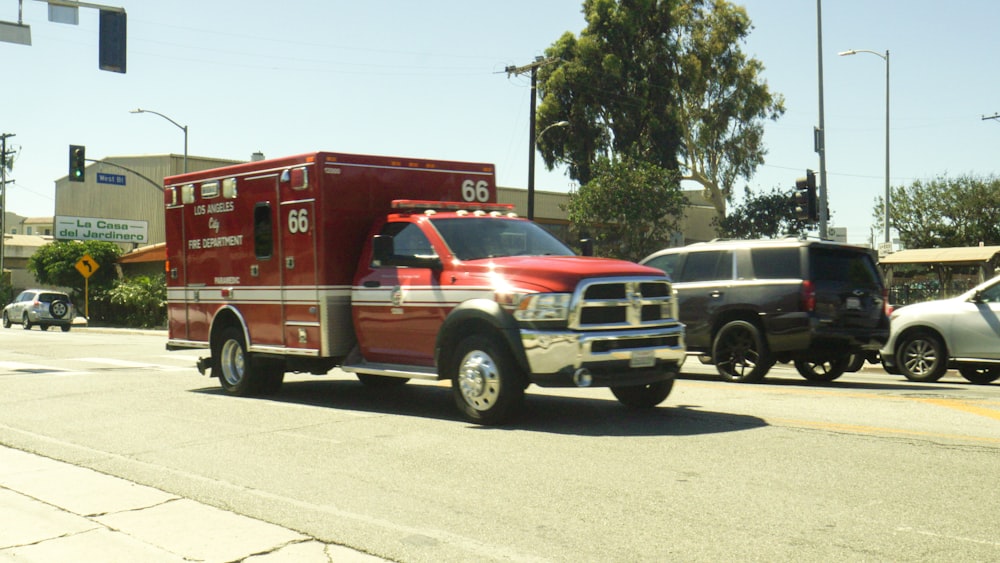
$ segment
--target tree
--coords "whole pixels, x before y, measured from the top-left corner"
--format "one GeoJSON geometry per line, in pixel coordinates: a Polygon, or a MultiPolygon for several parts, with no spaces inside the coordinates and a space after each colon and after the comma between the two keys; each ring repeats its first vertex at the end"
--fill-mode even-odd
{"type": "Polygon", "coordinates": [[[569,121],[569,127],[555,128],[538,140],[539,151],[550,170],[557,162],[567,163],[569,175],[584,185],[591,179],[593,163],[601,156],[625,155],[652,163],[668,170],[682,170],[683,178],[699,183],[722,219],[737,178],[750,178],[764,159],[763,120],[778,118],[784,111],[782,96],[772,94],[761,77],[762,63],[743,54],[741,47],[752,27],[744,9],[722,0],[586,0],[583,7],[587,25],[578,38],[568,31],[545,52],[556,63],[540,66],[537,123],[539,131],[558,121],[569,121]]]}
{"type": "MultiPolygon", "coordinates": [[[[1000,224],[996,221],[1000,213],[1000,178],[994,176],[980,177],[965,175],[955,178],[943,176],[929,181],[918,180],[909,185],[891,188],[890,222],[892,227],[898,231],[902,242],[906,248],[927,248],[987,245],[1000,245],[1000,224]]],[[[872,215],[879,230],[884,229],[884,197],[877,197],[872,215]]]]}
{"type": "Polygon", "coordinates": [[[587,25],[578,38],[568,31],[546,50],[547,59],[556,62],[539,67],[537,126],[540,131],[558,121],[567,120],[570,126],[553,129],[538,141],[539,150],[549,170],[559,161],[568,164],[569,175],[583,185],[592,180],[594,163],[601,157],[628,156],[641,159],[668,170],[677,170],[681,133],[675,96],[677,35],[672,12],[679,0],[654,0],[622,2],[617,0],[584,0],[583,9],[587,25]]]}
{"type": "Polygon", "coordinates": [[[57,241],[41,247],[29,258],[27,268],[35,277],[38,283],[44,285],[71,288],[76,296],[82,295],[86,280],[74,266],[84,255],[88,255],[98,263],[99,268],[87,281],[90,288],[98,291],[110,288],[113,284],[116,277],[114,265],[121,254],[121,248],[112,243],[100,241],[57,241]]]}
{"type": "Polygon", "coordinates": [[[569,217],[577,229],[589,233],[597,242],[596,254],[636,261],[667,245],[671,234],[678,231],[687,201],[679,187],[679,179],[676,172],[663,169],[653,164],[624,157],[619,159],[601,157],[593,165],[593,179],[571,194],[567,208],[569,217]]]}
{"type": "Polygon", "coordinates": [[[732,206],[725,217],[716,217],[713,221],[720,236],[727,238],[745,239],[760,238],[775,238],[783,235],[792,236],[802,236],[807,230],[807,224],[796,218],[795,204],[793,198],[793,191],[782,191],[778,188],[773,188],[768,194],[756,195],[745,187],[743,204],[736,206],[732,206]]]}

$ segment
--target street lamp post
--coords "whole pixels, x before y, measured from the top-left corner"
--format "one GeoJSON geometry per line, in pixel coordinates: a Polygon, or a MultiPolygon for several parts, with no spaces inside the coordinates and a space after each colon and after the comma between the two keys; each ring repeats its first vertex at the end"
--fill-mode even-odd
{"type": "Polygon", "coordinates": [[[129,112],[134,114],[143,113],[149,113],[157,115],[165,119],[183,131],[184,135],[184,172],[188,173],[188,127],[185,125],[181,125],[169,117],[161,113],[151,110],[147,110],[138,108],[129,112]]]}
{"type": "MultiPolygon", "coordinates": [[[[559,121],[549,125],[536,135],[531,137],[531,142],[529,160],[529,172],[527,212],[527,218],[534,221],[534,209],[535,189],[534,180],[535,174],[534,155],[537,142],[546,132],[555,127],[564,127],[569,125],[569,121],[559,121]]],[[[531,119],[532,131],[534,128],[534,118],[531,119]]]]}
{"type": "Polygon", "coordinates": [[[889,79],[890,75],[890,54],[888,49],[884,54],[870,50],[852,50],[837,53],[841,56],[847,56],[859,53],[867,53],[872,54],[881,58],[885,61],[886,77],[885,96],[886,101],[885,118],[885,173],[884,232],[885,242],[890,244],[890,133],[890,83],[889,79]]]}

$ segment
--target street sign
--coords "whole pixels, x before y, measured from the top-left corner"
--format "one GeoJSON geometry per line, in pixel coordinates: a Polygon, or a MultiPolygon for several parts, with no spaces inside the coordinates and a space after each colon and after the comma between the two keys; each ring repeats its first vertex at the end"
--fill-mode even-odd
{"type": "Polygon", "coordinates": [[[126,185],[126,176],[119,174],[101,173],[97,173],[97,183],[124,186],[126,185]]]}
{"type": "Polygon", "coordinates": [[[75,264],[76,269],[81,273],[85,279],[89,279],[100,267],[98,263],[91,257],[86,254],[75,264]]]}

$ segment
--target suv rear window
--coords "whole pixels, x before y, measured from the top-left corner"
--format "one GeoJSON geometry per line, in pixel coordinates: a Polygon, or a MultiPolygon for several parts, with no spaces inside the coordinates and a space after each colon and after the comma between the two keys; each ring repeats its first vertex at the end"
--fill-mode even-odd
{"type": "Polygon", "coordinates": [[[787,248],[751,248],[750,253],[755,279],[801,279],[800,250],[797,246],[787,248]]]}
{"type": "Polygon", "coordinates": [[[810,255],[811,277],[814,281],[822,281],[847,283],[856,286],[878,286],[880,278],[873,260],[865,253],[829,249],[813,248],[810,255]]]}
{"type": "Polygon", "coordinates": [[[39,295],[38,299],[40,302],[49,303],[59,300],[67,300],[67,297],[65,295],[52,293],[43,293],[39,295]]]}

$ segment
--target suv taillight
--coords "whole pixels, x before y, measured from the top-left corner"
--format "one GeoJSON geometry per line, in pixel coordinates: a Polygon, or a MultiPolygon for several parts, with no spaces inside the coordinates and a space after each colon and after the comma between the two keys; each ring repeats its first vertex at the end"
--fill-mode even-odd
{"type": "Polygon", "coordinates": [[[889,291],[887,287],[883,288],[882,295],[883,302],[885,315],[888,316],[892,315],[893,307],[889,300],[889,291]]]}
{"type": "Polygon", "coordinates": [[[800,303],[801,309],[805,312],[812,312],[815,310],[816,300],[815,290],[813,284],[809,279],[802,282],[800,290],[800,303]]]}

